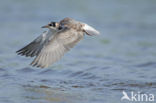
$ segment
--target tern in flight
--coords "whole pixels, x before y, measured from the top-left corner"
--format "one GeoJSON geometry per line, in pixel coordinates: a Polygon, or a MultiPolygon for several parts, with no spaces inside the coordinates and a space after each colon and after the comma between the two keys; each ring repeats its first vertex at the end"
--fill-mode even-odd
{"type": "Polygon", "coordinates": [[[41,68],[45,68],[49,66],[55,62],[61,59],[61,58],[64,54],[65,53],[75,46],[84,36],[84,34],[91,35],[89,36],[95,35],[99,35],[99,32],[92,27],[87,24],[80,22],[70,18],[65,18],[59,22],[52,22],[47,25],[46,25],[41,28],[48,28],[49,30],[45,32],[29,44],[16,52],[19,56],[20,55],[28,57],[35,57],[35,58],[31,64],[33,66],[39,67],[41,68]]]}

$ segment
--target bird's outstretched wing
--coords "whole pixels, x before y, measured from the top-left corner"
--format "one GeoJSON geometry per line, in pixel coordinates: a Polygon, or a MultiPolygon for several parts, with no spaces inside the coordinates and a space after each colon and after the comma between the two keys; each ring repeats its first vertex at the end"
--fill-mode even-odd
{"type": "Polygon", "coordinates": [[[46,43],[45,43],[48,38],[54,34],[50,31],[47,31],[45,32],[41,35],[38,37],[33,41],[26,46],[21,49],[15,52],[19,55],[20,55],[28,57],[33,57],[39,54],[41,50],[46,43]]]}
{"type": "Polygon", "coordinates": [[[79,41],[83,38],[83,32],[78,32],[73,29],[67,29],[60,32],[56,33],[55,33],[54,37],[50,40],[49,41],[42,49],[41,51],[31,64],[33,66],[44,68],[47,67],[60,59],[64,54],[65,53],[71,49],[69,48],[71,48],[79,41]]]}

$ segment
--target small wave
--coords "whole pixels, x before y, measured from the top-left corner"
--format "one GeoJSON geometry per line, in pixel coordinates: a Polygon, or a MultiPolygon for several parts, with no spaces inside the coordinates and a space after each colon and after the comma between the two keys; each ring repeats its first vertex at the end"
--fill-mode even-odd
{"type": "Polygon", "coordinates": [[[31,68],[27,67],[25,68],[23,68],[16,71],[22,73],[28,73],[36,71],[35,70],[31,68]]]}

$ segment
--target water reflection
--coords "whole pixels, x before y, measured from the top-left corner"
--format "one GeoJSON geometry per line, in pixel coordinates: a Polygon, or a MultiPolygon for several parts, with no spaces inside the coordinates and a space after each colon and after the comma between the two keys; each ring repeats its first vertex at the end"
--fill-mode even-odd
{"type": "Polygon", "coordinates": [[[24,90],[24,93],[22,94],[26,94],[25,97],[27,99],[31,101],[37,101],[41,103],[44,102],[69,102],[70,100],[69,94],[64,92],[65,91],[60,89],[62,88],[51,88],[43,85],[39,86],[34,86],[26,85],[28,86],[23,86],[24,90]]]}

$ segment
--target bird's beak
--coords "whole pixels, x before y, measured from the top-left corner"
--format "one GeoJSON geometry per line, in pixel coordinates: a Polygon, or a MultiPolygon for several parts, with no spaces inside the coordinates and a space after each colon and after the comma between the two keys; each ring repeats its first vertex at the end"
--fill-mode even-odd
{"type": "Polygon", "coordinates": [[[51,26],[48,25],[44,25],[46,26],[42,26],[41,28],[49,28],[51,26]]]}

